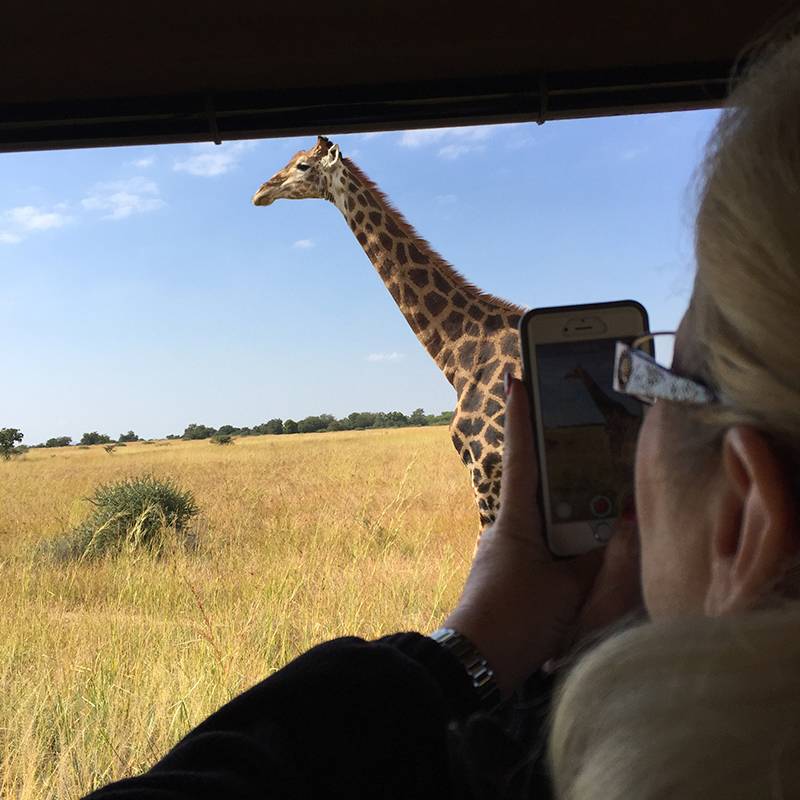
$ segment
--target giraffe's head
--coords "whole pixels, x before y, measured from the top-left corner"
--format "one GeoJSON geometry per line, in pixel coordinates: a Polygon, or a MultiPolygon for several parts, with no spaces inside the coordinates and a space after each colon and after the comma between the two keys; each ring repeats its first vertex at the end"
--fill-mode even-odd
{"type": "Polygon", "coordinates": [[[329,172],[341,159],[338,145],[334,145],[327,138],[319,136],[316,146],[307,151],[298,151],[284,168],[279,171],[268,181],[262,185],[253,198],[253,204],[257,206],[268,206],[276,200],[283,199],[327,198],[328,176],[329,172]]]}
{"type": "Polygon", "coordinates": [[[564,379],[581,379],[587,374],[585,370],[582,365],[578,364],[563,376],[564,379]]]}

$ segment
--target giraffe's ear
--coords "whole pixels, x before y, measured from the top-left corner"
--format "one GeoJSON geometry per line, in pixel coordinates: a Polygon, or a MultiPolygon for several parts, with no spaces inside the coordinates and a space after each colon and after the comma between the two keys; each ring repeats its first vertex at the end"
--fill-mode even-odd
{"type": "Polygon", "coordinates": [[[340,159],[340,150],[338,145],[334,144],[330,149],[326,157],[327,166],[330,167],[334,166],[340,159]]]}

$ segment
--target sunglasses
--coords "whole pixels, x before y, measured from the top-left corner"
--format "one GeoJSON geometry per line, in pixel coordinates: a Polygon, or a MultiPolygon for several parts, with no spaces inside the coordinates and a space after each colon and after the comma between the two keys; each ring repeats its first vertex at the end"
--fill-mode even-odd
{"type": "Polygon", "coordinates": [[[649,405],[653,404],[659,399],[695,405],[709,405],[721,402],[717,394],[705,386],[693,380],[676,375],[668,368],[658,363],[653,356],[639,349],[641,345],[657,336],[675,336],[674,332],[657,332],[644,334],[638,337],[629,345],[618,340],[616,346],[613,387],[616,392],[632,396],[649,405]]]}

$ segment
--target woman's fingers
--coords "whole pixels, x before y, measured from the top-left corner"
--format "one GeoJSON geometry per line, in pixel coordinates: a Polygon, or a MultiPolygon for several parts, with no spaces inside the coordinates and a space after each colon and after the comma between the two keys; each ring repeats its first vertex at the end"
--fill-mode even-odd
{"type": "Polygon", "coordinates": [[[600,629],[616,622],[630,613],[642,607],[638,527],[634,515],[618,518],[604,554],[603,562],[581,614],[578,631],[578,638],[583,638],[600,629]]]}
{"type": "Polygon", "coordinates": [[[525,386],[520,380],[507,376],[508,388],[505,415],[503,463],[501,494],[501,515],[528,526],[535,520],[537,530],[540,529],[540,513],[537,500],[537,492],[539,473],[531,417],[530,406],[525,386]]]}

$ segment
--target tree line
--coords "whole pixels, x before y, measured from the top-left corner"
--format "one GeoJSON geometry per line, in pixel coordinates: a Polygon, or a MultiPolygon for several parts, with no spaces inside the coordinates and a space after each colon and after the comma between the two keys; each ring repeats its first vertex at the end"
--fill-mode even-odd
{"type": "MultiPolygon", "coordinates": [[[[383,412],[354,412],[341,419],[329,414],[308,417],[298,420],[274,418],[264,423],[251,427],[238,427],[223,424],[219,429],[196,423],[189,424],[182,434],[169,434],[166,439],[192,440],[239,436],[280,435],[304,433],[429,426],[449,425],[454,412],[446,411],[436,415],[426,415],[422,408],[418,408],[408,416],[399,411],[383,412]]],[[[27,445],[21,445],[23,434],[16,428],[1,428],[0,433],[0,456],[7,459],[28,449],[27,445]]],[[[86,432],[78,442],[78,446],[135,442],[142,439],[131,430],[115,439],[96,431],[86,432]]],[[[50,437],[46,442],[31,446],[35,448],[49,448],[70,446],[74,443],[71,436],[50,437]]]]}
{"type": "Polygon", "coordinates": [[[417,408],[410,416],[398,411],[386,412],[354,412],[341,419],[328,414],[307,417],[300,420],[274,418],[269,421],[253,427],[237,427],[225,424],[218,429],[209,426],[193,423],[188,426],[182,435],[168,435],[167,439],[182,439],[187,440],[211,438],[215,436],[237,436],[282,435],[289,434],[390,428],[449,425],[454,412],[443,412],[437,415],[426,415],[422,408],[417,408]]]}

